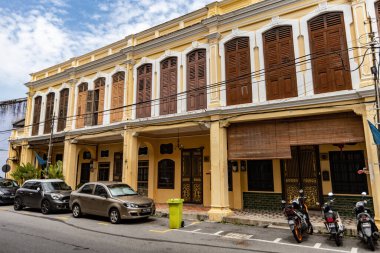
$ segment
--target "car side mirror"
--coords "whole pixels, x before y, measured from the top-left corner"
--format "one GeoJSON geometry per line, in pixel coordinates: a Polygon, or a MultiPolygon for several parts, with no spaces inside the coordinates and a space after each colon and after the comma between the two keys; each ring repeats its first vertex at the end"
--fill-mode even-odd
{"type": "Polygon", "coordinates": [[[41,188],[39,187],[36,189],[39,193],[41,190],[41,188]]]}

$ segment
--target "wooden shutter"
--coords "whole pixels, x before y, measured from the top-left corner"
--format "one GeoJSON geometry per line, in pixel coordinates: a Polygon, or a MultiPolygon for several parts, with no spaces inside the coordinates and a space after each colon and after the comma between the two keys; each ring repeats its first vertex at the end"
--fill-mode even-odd
{"type": "Polygon", "coordinates": [[[67,112],[68,108],[69,93],[69,89],[67,88],[60,91],[59,113],[58,118],[58,122],[57,131],[62,131],[65,129],[66,125],[67,112]]]}
{"type": "Polygon", "coordinates": [[[137,70],[137,91],[136,89],[137,94],[136,117],[139,118],[150,117],[151,115],[151,100],[152,78],[152,64],[146,64],[142,66],[140,66],[137,70]]]}
{"type": "Polygon", "coordinates": [[[95,120],[94,113],[94,90],[88,90],[87,92],[86,103],[85,109],[86,107],[84,118],[84,124],[87,126],[92,126],[94,123],[94,118],[95,120]]]}
{"type": "Polygon", "coordinates": [[[47,95],[46,108],[45,115],[44,130],[44,134],[47,134],[51,132],[52,131],[51,126],[53,118],[54,109],[54,105],[55,93],[52,93],[52,92],[47,95]]]}
{"type": "Polygon", "coordinates": [[[264,159],[286,159],[291,158],[291,146],[315,145],[345,143],[356,143],[365,141],[362,118],[352,113],[334,114],[286,119],[233,124],[228,129],[227,142],[228,140],[228,159],[232,160],[247,159],[257,160],[264,159]]]}
{"type": "Polygon", "coordinates": [[[32,135],[38,135],[39,130],[40,118],[41,109],[42,97],[40,96],[36,96],[34,100],[34,105],[33,122],[32,131],[32,135]]]}
{"type": "Polygon", "coordinates": [[[111,123],[121,121],[123,116],[123,109],[120,107],[123,107],[124,103],[124,87],[125,73],[123,72],[119,72],[115,74],[114,74],[112,78],[113,82],[112,87],[111,110],[111,123]],[[115,108],[119,108],[120,109],[115,109],[115,108]]]}
{"type": "Polygon", "coordinates": [[[207,92],[206,87],[207,83],[206,56],[206,49],[201,49],[192,52],[187,55],[187,110],[189,111],[203,109],[207,108],[207,92]]]}
{"type": "Polygon", "coordinates": [[[379,34],[380,32],[380,1],[377,1],[375,4],[376,19],[377,21],[378,29],[379,34]]]}
{"type": "Polygon", "coordinates": [[[105,79],[104,77],[96,79],[95,82],[95,90],[93,98],[94,99],[93,104],[93,109],[94,117],[93,125],[102,125],[103,121],[104,109],[105,87],[105,79]]]}
{"type": "Polygon", "coordinates": [[[321,93],[352,89],[351,80],[349,60],[344,22],[344,17],[342,12],[331,12],[316,17],[309,21],[310,46],[311,50],[312,65],[314,88],[314,93],[321,93]]]}
{"type": "Polygon", "coordinates": [[[226,64],[226,85],[227,101],[227,105],[234,105],[239,104],[248,103],[252,102],[252,95],[251,72],[249,38],[245,37],[240,37],[230,41],[225,44],[226,64]]]}
{"type": "Polygon", "coordinates": [[[78,86],[78,94],[77,107],[76,124],[76,128],[80,128],[84,127],[84,120],[86,112],[87,94],[88,89],[88,85],[87,83],[83,83],[78,86]]]}
{"type": "Polygon", "coordinates": [[[296,71],[294,57],[294,51],[292,30],[292,26],[282,26],[271,29],[263,34],[264,46],[265,75],[266,77],[266,92],[267,100],[281,99],[286,98],[298,96],[297,88],[296,71]]]}
{"type": "Polygon", "coordinates": [[[160,78],[160,115],[172,114],[177,113],[177,57],[170,57],[161,62],[160,67],[161,67],[160,78]]]}

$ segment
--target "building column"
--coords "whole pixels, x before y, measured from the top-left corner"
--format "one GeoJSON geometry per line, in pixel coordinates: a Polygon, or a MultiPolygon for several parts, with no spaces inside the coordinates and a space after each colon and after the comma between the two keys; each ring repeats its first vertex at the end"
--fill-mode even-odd
{"type": "Polygon", "coordinates": [[[376,224],[380,225],[380,181],[379,160],[377,146],[374,142],[371,130],[370,129],[367,120],[371,121],[374,125],[375,122],[373,122],[374,116],[369,113],[372,109],[368,106],[362,115],[364,129],[366,149],[367,151],[368,166],[370,183],[371,187],[371,192],[372,196],[375,215],[376,224]]]}
{"type": "Polygon", "coordinates": [[[233,190],[233,204],[232,208],[237,209],[242,209],[242,186],[241,181],[242,183],[241,176],[242,178],[241,168],[241,164],[239,164],[238,167],[238,171],[236,172],[232,172],[232,176],[233,180],[232,184],[233,190]]]}
{"type": "Polygon", "coordinates": [[[213,221],[222,221],[223,217],[230,215],[233,212],[229,209],[228,188],[228,176],[227,153],[227,128],[220,126],[220,122],[216,119],[212,118],[213,122],[211,123],[210,132],[210,139],[211,171],[211,208],[208,213],[209,215],[209,219],[213,221]]]}
{"type": "Polygon", "coordinates": [[[66,183],[74,189],[76,189],[77,184],[78,162],[78,148],[76,144],[72,144],[70,140],[65,140],[64,144],[63,165],[63,173],[65,180],[66,183]]]}
{"type": "Polygon", "coordinates": [[[23,142],[22,144],[20,160],[20,164],[25,164],[30,163],[34,165],[33,160],[33,151],[30,147],[27,142],[23,142]]]}
{"type": "MultiPolygon", "coordinates": [[[[219,38],[221,37],[220,33],[216,32],[217,28],[213,27],[215,28],[210,28],[210,34],[206,36],[209,46],[210,46],[209,51],[210,62],[209,67],[209,83],[212,84],[218,83],[221,79],[220,72],[221,74],[220,67],[219,44],[219,38]]],[[[207,99],[208,101],[208,108],[218,107],[222,105],[221,96],[221,91],[219,86],[215,86],[208,89],[209,94],[207,99]]]]}
{"type": "Polygon", "coordinates": [[[124,160],[123,165],[124,163],[123,170],[123,177],[122,181],[126,183],[132,187],[133,189],[137,191],[138,168],[138,136],[137,138],[138,133],[129,130],[125,130],[124,133],[123,155],[124,160]]]}

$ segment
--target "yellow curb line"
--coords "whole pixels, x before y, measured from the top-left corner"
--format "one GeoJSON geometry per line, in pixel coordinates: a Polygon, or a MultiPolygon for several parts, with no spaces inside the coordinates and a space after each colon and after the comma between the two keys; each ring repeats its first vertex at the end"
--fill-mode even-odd
{"type": "Polygon", "coordinates": [[[167,229],[169,230],[161,230],[163,231],[157,230],[149,230],[150,232],[161,233],[165,233],[171,231],[171,229],[167,229]]]}
{"type": "Polygon", "coordinates": [[[70,218],[68,217],[64,217],[60,216],[62,217],[54,217],[57,219],[68,220],[70,218]]]}
{"type": "Polygon", "coordinates": [[[110,224],[107,223],[101,222],[97,223],[100,225],[108,226],[110,224]]]}

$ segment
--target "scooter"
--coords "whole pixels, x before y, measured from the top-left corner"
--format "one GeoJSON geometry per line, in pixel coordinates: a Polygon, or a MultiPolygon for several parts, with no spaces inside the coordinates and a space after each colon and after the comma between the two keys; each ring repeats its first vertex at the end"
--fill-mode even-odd
{"type": "Polygon", "coordinates": [[[367,244],[369,248],[373,251],[375,251],[375,242],[379,239],[380,233],[379,235],[378,229],[372,217],[371,211],[369,208],[365,207],[368,202],[365,198],[366,194],[368,193],[364,192],[360,195],[362,195],[362,200],[357,202],[354,208],[353,212],[355,213],[357,222],[357,232],[358,236],[363,242],[367,244]]]}
{"type": "Polygon", "coordinates": [[[300,244],[303,240],[303,233],[306,232],[309,234],[313,234],[313,227],[309,219],[308,210],[305,201],[306,197],[303,194],[302,188],[299,192],[300,196],[293,200],[291,204],[287,204],[285,200],[282,200],[282,203],[281,207],[284,213],[287,218],[290,229],[296,241],[300,244]]]}
{"type": "Polygon", "coordinates": [[[342,246],[343,242],[343,236],[345,229],[338,212],[337,211],[333,211],[332,206],[333,202],[334,203],[335,199],[333,199],[333,193],[331,192],[329,193],[328,194],[328,200],[322,207],[322,213],[325,221],[324,222],[325,226],[327,230],[330,235],[330,239],[334,238],[335,241],[337,246],[342,246]]]}

